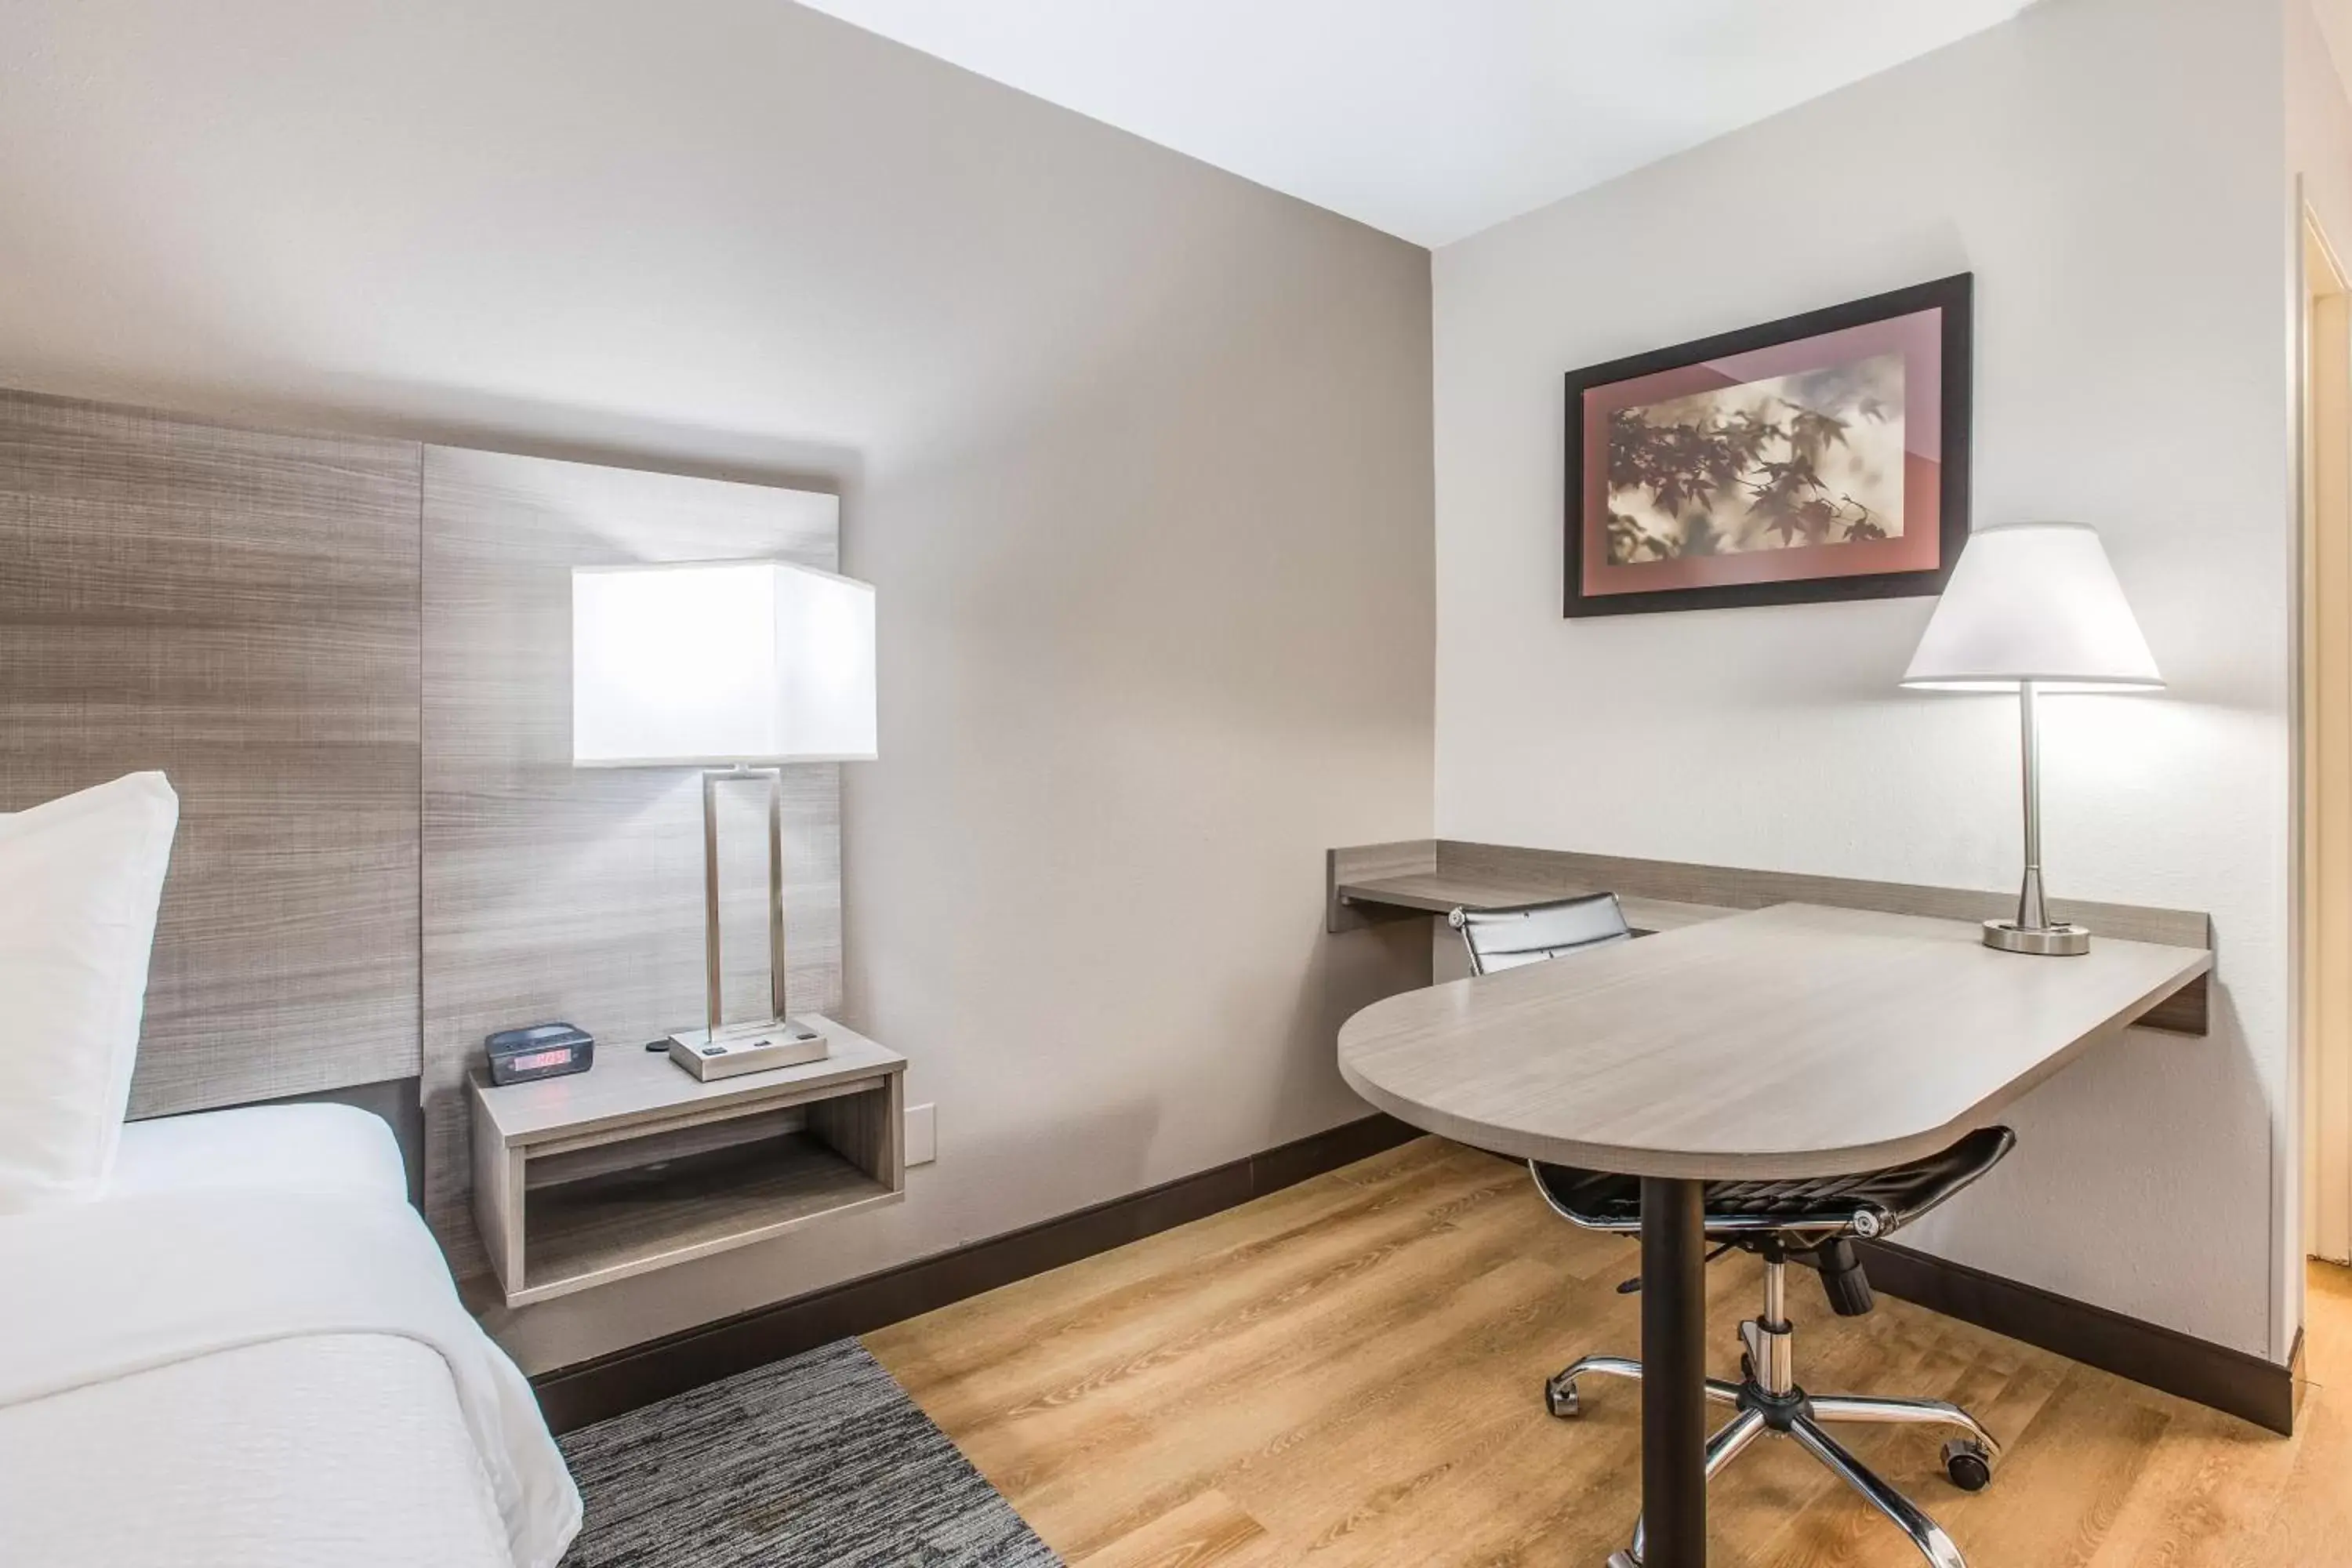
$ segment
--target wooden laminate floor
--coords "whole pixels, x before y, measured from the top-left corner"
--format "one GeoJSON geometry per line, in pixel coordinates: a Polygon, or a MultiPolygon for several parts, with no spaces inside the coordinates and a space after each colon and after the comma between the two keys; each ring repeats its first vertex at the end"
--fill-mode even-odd
{"type": "MultiPolygon", "coordinates": [[[[869,1335],[866,1343],[1051,1545],[1079,1568],[1261,1568],[1272,1564],[1598,1564],[1624,1540],[1638,1510],[1638,1390],[1595,1381],[1575,1422],[1547,1416],[1539,1380],[1584,1351],[1637,1352],[1637,1300],[1613,1290],[1636,1264],[1631,1241],[1576,1232],[1546,1211],[1519,1166],[1427,1138],[1251,1204],[869,1335]]],[[[2010,1447],[1991,1489],[1969,1497],[1943,1480],[1932,1429],[1845,1427],[1851,1447],[1939,1519],[1979,1568],[2352,1567],[2352,1273],[2314,1266],[2304,1402],[2293,1440],[1890,1299],[1863,1320],[1835,1320],[1809,1278],[1790,1277],[1801,1380],[1817,1392],[1883,1392],[1955,1398],[1971,1406],[2010,1447]]],[[[1711,1490],[1711,1562],[1730,1568],[1917,1564],[1909,1543],[1790,1443],[1768,1441],[1742,1455],[1711,1490]]],[[[1711,1371],[1736,1376],[1735,1322],[1754,1310],[1759,1265],[1735,1254],[1710,1273],[1711,1371]]]]}

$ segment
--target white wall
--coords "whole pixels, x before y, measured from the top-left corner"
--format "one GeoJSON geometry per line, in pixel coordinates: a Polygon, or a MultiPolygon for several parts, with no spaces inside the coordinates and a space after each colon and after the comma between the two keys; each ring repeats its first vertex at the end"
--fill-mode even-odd
{"type": "Polygon", "coordinates": [[[1429,832],[1433,636],[1427,253],[780,0],[425,0],[123,7],[22,0],[0,12],[0,384],[300,426],[335,425],[841,489],[845,568],[880,587],[881,761],[845,769],[848,1019],[911,1058],[910,1097],[938,1103],[939,1163],[914,1172],[905,1205],[530,1310],[501,1331],[531,1368],[562,1363],[1166,1181],[1366,1114],[1335,1073],[1332,1036],[1349,1010],[1426,975],[1426,949],[1399,932],[1322,933],[1324,849],[1429,832]]]}
{"type": "Polygon", "coordinates": [[[2054,893],[2211,910],[2220,943],[2215,1029],[2209,1039],[2135,1031],[2043,1087],[2016,1110],[2021,1150],[1980,1188],[1905,1238],[1963,1261],[2241,1349],[2284,1359],[2296,1314],[2282,1260],[2288,1058],[2287,847],[2290,556],[2278,10],[2232,0],[2048,0],[2010,24],[1438,252],[1434,260],[1438,565],[1437,827],[1446,837],[1989,889],[2014,886],[2019,854],[2013,700],[1904,694],[1894,684],[1931,608],[1927,599],[1567,621],[1560,618],[1562,373],[1587,364],[1966,269],[1978,277],[1976,518],[2074,518],[2097,524],[2170,685],[2164,697],[2053,701],[2046,717],[2046,853],[2054,893]]]}

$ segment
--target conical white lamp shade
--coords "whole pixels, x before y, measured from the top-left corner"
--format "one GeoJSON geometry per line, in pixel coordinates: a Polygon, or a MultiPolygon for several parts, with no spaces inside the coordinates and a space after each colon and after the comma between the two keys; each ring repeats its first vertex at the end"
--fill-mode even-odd
{"type": "Polygon", "coordinates": [[[1906,687],[1964,690],[2013,690],[2029,681],[2043,691],[2159,690],[2164,683],[2094,529],[2080,523],[2033,522],[1987,526],[1972,532],[1900,684],[1906,687]]]}

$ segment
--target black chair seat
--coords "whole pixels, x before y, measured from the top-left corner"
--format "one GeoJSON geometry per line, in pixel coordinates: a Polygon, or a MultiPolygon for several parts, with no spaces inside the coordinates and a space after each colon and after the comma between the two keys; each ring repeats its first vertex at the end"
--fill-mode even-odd
{"type": "MultiPolygon", "coordinates": [[[[1766,1230],[1844,1232],[1868,1237],[1883,1236],[1939,1205],[1979,1178],[2007,1154],[2016,1140],[2010,1128],[1991,1127],[1973,1131],[1937,1154],[1895,1166],[1854,1174],[1777,1180],[1706,1182],[1702,1207],[1709,1234],[1735,1237],[1766,1230]]],[[[1531,1162],[1536,1181],[1553,1206],[1566,1217],[1591,1229],[1637,1231],[1640,1224],[1640,1178],[1627,1175],[1531,1162]]]]}

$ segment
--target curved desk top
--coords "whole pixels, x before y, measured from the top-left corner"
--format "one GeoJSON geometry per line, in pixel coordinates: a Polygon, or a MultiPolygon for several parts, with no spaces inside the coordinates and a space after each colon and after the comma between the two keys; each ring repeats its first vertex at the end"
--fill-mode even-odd
{"type": "Polygon", "coordinates": [[[1852,1173],[1937,1152],[2210,968],[2210,951],[2095,937],[2088,955],[2044,959],[1987,949],[1973,923],[1785,903],[1544,963],[1389,997],[1354,1015],[1339,1034],[1341,1075],[1368,1101],[1417,1126],[1495,1152],[1639,1175],[1721,1180],[1852,1173]]]}

